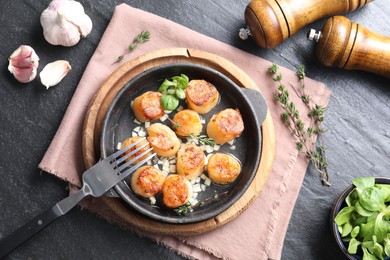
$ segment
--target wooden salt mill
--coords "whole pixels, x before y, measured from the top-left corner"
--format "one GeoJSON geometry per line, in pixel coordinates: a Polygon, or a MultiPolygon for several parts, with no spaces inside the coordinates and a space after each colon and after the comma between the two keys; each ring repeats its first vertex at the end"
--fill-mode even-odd
{"type": "Polygon", "coordinates": [[[375,73],[390,78],[390,38],[373,32],[363,26],[356,23],[352,22],[347,18],[343,16],[336,16],[328,19],[322,29],[322,31],[317,32],[312,28],[308,34],[308,39],[313,40],[317,42],[316,51],[316,56],[323,65],[329,67],[337,67],[349,70],[362,70],[375,73]]]}
{"type": "Polygon", "coordinates": [[[257,44],[263,48],[274,48],[280,43],[294,34],[303,27],[321,18],[338,14],[350,12],[357,9],[375,0],[252,0],[245,10],[245,20],[248,27],[240,29],[240,38],[244,40],[248,38],[248,36],[252,36],[257,44]]]}

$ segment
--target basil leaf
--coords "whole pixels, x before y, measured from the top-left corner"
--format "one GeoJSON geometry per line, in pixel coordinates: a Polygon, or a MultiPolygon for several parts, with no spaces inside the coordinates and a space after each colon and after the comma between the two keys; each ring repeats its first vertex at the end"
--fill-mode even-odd
{"type": "Polygon", "coordinates": [[[386,256],[390,256],[390,233],[389,233],[384,240],[384,253],[386,256]]]}
{"type": "Polygon", "coordinates": [[[377,258],[375,256],[368,252],[367,248],[363,246],[362,245],[363,255],[363,260],[377,260],[377,258]]]}
{"type": "Polygon", "coordinates": [[[362,243],[354,238],[352,238],[349,243],[348,248],[348,253],[352,254],[356,254],[357,252],[358,246],[362,243]]]}
{"type": "Polygon", "coordinates": [[[172,77],[172,80],[176,82],[177,82],[178,87],[184,90],[185,89],[187,88],[189,80],[187,76],[183,74],[180,75],[182,76],[176,76],[172,77]]]}
{"type": "Polygon", "coordinates": [[[350,234],[353,228],[352,224],[349,222],[348,222],[344,224],[343,227],[341,235],[343,237],[345,237],[350,234]]]}
{"type": "Polygon", "coordinates": [[[171,95],[163,95],[161,98],[160,102],[164,109],[167,110],[171,111],[177,108],[179,104],[179,100],[175,97],[171,95]]]}
{"type": "Polygon", "coordinates": [[[357,178],[353,180],[353,184],[356,185],[354,186],[361,190],[365,189],[367,187],[373,187],[375,184],[375,178],[373,177],[366,177],[364,178],[357,178]]]}
{"type": "Polygon", "coordinates": [[[365,217],[369,217],[369,216],[373,215],[374,212],[372,211],[367,210],[364,208],[362,206],[359,202],[358,200],[355,205],[355,209],[358,214],[365,217]]]}
{"type": "Polygon", "coordinates": [[[355,207],[351,206],[349,207],[345,207],[341,209],[337,215],[334,220],[338,226],[340,226],[348,222],[352,213],[355,209],[355,207]]]}
{"type": "Polygon", "coordinates": [[[179,88],[177,90],[176,88],[175,94],[177,98],[181,99],[185,99],[186,95],[184,90],[179,88]]]}
{"type": "Polygon", "coordinates": [[[374,234],[373,239],[373,248],[371,252],[373,254],[380,259],[384,260],[383,259],[383,247],[382,245],[378,243],[377,238],[374,234]]]}
{"type": "Polygon", "coordinates": [[[345,200],[348,206],[352,206],[355,205],[355,204],[358,199],[358,195],[356,189],[353,189],[346,198],[345,200]]]}
{"type": "Polygon", "coordinates": [[[361,224],[361,229],[360,234],[364,239],[365,241],[369,241],[373,238],[372,237],[374,234],[375,220],[371,221],[370,221],[365,224],[361,224]]]}
{"type": "Polygon", "coordinates": [[[351,236],[352,238],[356,238],[360,231],[360,226],[355,226],[351,232],[351,236]]]}
{"type": "Polygon", "coordinates": [[[164,92],[171,86],[175,86],[175,83],[170,81],[166,79],[165,79],[163,83],[162,83],[158,89],[158,93],[159,92],[163,93],[164,92]]]}
{"type": "Polygon", "coordinates": [[[386,237],[389,232],[390,234],[390,223],[388,220],[384,220],[383,217],[383,213],[380,213],[377,217],[376,221],[375,219],[374,233],[378,241],[379,242],[383,242],[383,241],[386,237]]]}
{"type": "Polygon", "coordinates": [[[189,80],[188,76],[184,75],[186,74],[181,74],[181,76],[185,81],[188,86],[189,80]]]}
{"type": "Polygon", "coordinates": [[[379,188],[381,193],[383,194],[381,195],[385,198],[385,202],[389,202],[390,200],[390,185],[382,184],[376,184],[375,186],[379,188]]]}
{"type": "Polygon", "coordinates": [[[169,95],[174,95],[176,91],[174,88],[171,88],[169,89],[165,92],[169,95]]]}
{"type": "Polygon", "coordinates": [[[371,211],[376,211],[381,209],[385,207],[383,195],[377,187],[366,187],[362,192],[359,197],[359,202],[364,209],[371,211]]]}

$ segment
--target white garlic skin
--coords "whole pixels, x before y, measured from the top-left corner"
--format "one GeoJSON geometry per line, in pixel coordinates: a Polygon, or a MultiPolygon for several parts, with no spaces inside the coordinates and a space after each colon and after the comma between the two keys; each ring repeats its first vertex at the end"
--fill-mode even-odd
{"type": "Polygon", "coordinates": [[[76,45],[80,41],[81,37],[86,37],[91,31],[93,26],[92,21],[89,16],[85,14],[83,6],[79,2],[71,0],[53,0],[45,10],[41,14],[40,20],[43,30],[44,37],[51,45],[60,45],[68,47],[76,45]]]}
{"type": "Polygon", "coordinates": [[[14,51],[8,59],[9,61],[8,69],[20,83],[27,83],[34,80],[37,74],[37,69],[39,65],[39,58],[33,48],[27,45],[21,45],[14,51]]]}
{"type": "Polygon", "coordinates": [[[57,60],[57,61],[47,64],[40,73],[39,75],[41,80],[41,82],[46,88],[47,89],[58,84],[68,73],[71,69],[71,67],[68,61],[64,60],[57,60]]]}

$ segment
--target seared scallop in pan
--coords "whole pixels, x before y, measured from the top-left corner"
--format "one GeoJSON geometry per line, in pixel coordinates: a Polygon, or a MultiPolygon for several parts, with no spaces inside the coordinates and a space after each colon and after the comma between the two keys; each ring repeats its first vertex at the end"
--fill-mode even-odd
{"type": "MultiPolygon", "coordinates": [[[[146,140],[143,140],[138,143],[133,147],[125,152],[124,154],[127,154],[133,151],[138,148],[143,147],[138,151],[126,159],[126,161],[129,161],[134,158],[141,154],[147,150],[150,149],[150,145],[149,144],[148,145],[146,140]]],[[[122,145],[123,148],[130,145],[130,144],[134,143],[140,139],[145,138],[143,137],[136,136],[125,139],[123,142],[122,145]]],[[[145,158],[152,154],[151,153],[151,152],[136,160],[133,164],[135,164],[141,161],[145,158]]]]}
{"type": "Polygon", "coordinates": [[[131,178],[131,188],[133,192],[145,198],[149,198],[153,196],[162,191],[162,187],[166,177],[160,170],[152,166],[143,166],[136,170],[133,174],[131,178]]]}
{"type": "Polygon", "coordinates": [[[143,94],[142,95],[135,98],[132,107],[135,116],[138,121],[143,122],[155,120],[161,118],[164,114],[164,109],[160,103],[160,98],[161,100],[162,95],[160,92],[156,92],[148,91],[143,94]]]}
{"type": "Polygon", "coordinates": [[[178,135],[185,137],[190,135],[197,136],[199,135],[202,130],[203,126],[201,122],[201,119],[199,114],[193,110],[188,109],[184,109],[175,114],[175,115],[172,120],[172,124],[175,131],[178,135]]]}
{"type": "Polygon", "coordinates": [[[241,171],[241,165],[239,161],[234,157],[232,155],[220,153],[215,153],[209,158],[207,168],[208,175],[211,180],[216,183],[221,184],[225,184],[233,182],[239,175],[241,171]]]}
{"type": "Polygon", "coordinates": [[[188,107],[193,110],[201,114],[207,114],[210,110],[216,106],[219,101],[219,93],[214,85],[204,80],[191,80],[188,85],[186,92],[186,96],[188,107]]]}
{"type": "Polygon", "coordinates": [[[176,169],[178,174],[183,176],[190,180],[194,179],[202,174],[205,164],[205,154],[201,148],[193,144],[187,144],[180,148],[177,155],[176,165],[176,169]]]}
{"type": "Polygon", "coordinates": [[[147,129],[148,136],[147,139],[154,151],[158,156],[167,157],[171,157],[175,155],[180,148],[181,142],[173,131],[167,126],[163,124],[159,123],[155,123],[150,125],[147,129]]]}
{"type": "Polygon", "coordinates": [[[182,176],[174,174],[167,177],[163,185],[162,191],[163,195],[163,201],[164,205],[170,208],[176,208],[181,206],[187,203],[191,199],[193,194],[192,185],[189,180],[182,176]]]}
{"type": "Polygon", "coordinates": [[[212,116],[207,126],[206,130],[209,137],[214,139],[217,144],[223,144],[231,141],[241,134],[244,129],[244,125],[242,117],[240,111],[236,109],[227,108],[227,109],[221,111],[217,114],[212,116]]]}

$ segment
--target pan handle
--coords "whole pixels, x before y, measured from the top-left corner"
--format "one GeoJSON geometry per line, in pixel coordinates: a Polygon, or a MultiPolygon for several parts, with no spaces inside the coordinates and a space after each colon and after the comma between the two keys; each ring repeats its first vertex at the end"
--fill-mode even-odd
{"type": "Polygon", "coordinates": [[[257,119],[260,127],[262,124],[265,120],[267,115],[268,107],[264,97],[262,95],[258,90],[247,88],[243,88],[241,89],[244,95],[249,101],[254,110],[257,119]]]}

